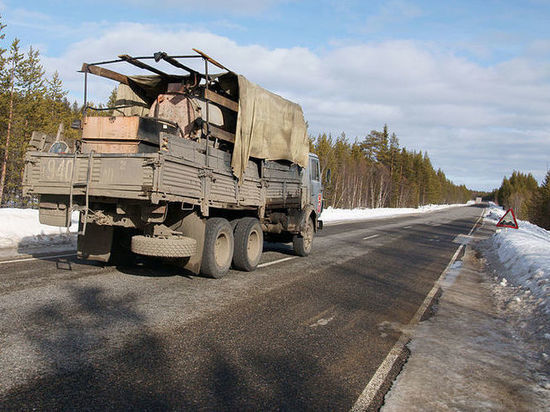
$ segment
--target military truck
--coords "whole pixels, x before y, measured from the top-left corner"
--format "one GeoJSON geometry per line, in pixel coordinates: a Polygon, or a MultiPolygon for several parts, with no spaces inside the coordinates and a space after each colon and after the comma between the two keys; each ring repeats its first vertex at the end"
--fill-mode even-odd
{"type": "Polygon", "coordinates": [[[141,57],[121,55],[118,59],[83,65],[81,71],[84,75],[84,111],[81,119],[71,126],[82,130],[81,138],[72,147],[58,135],[54,137],[34,132],[26,158],[23,182],[24,194],[39,197],[39,219],[44,225],[69,226],[73,211],[80,211],[77,254],[80,258],[116,262],[125,261],[135,255],[155,256],[174,260],[189,271],[217,278],[224,276],[232,266],[243,271],[254,271],[262,255],[264,236],[272,241],[291,242],[296,255],[306,256],[310,253],[314,234],[323,226],[319,218],[323,205],[323,194],[318,157],[310,153],[305,121],[300,106],[262,88],[230,70],[201,51],[193,49],[196,54],[170,56],[163,52],[141,57]],[[90,74],[118,82],[115,106],[101,109],[88,106],[87,97],[90,74]],[[124,65],[134,71],[145,70],[147,75],[125,75],[106,66],[124,65]],[[213,67],[221,69],[219,73],[209,73],[213,67]]]}

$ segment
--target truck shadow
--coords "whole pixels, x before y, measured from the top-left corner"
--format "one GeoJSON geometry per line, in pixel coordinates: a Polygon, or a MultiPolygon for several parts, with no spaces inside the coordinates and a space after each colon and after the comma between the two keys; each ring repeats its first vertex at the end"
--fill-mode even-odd
{"type": "Polygon", "coordinates": [[[160,259],[139,256],[135,261],[115,265],[117,270],[122,273],[129,275],[141,277],[169,277],[178,276],[188,278],[195,276],[192,272],[184,268],[176,262],[172,262],[160,259]]]}
{"type": "Polygon", "coordinates": [[[263,251],[266,252],[275,252],[282,253],[282,254],[295,256],[295,253],[293,249],[292,243],[281,243],[269,242],[265,241],[263,245],[263,251]]]}
{"type": "Polygon", "coordinates": [[[58,235],[40,235],[23,237],[18,243],[15,249],[20,254],[30,255],[34,257],[39,257],[45,254],[53,254],[57,253],[61,254],[73,252],[76,252],[76,237],[73,233],[69,235],[65,234],[60,234],[58,235]]]}
{"type": "MultiPolygon", "coordinates": [[[[305,399],[316,399],[326,402],[317,392],[322,389],[303,378],[304,371],[322,371],[313,353],[304,351],[290,354],[272,349],[267,342],[260,342],[253,348],[235,346],[210,328],[201,329],[200,325],[151,327],[148,323],[148,314],[135,308],[137,296],[131,293],[114,296],[112,292],[97,286],[72,287],[64,288],[63,294],[21,316],[21,335],[24,341],[19,349],[3,348],[8,351],[14,351],[33,361],[20,369],[19,376],[26,376],[25,380],[6,391],[0,391],[0,402],[6,410],[184,410],[189,409],[232,410],[263,405],[278,406],[283,409],[309,409],[312,405],[305,399]]],[[[332,393],[349,396],[348,389],[335,380],[327,380],[325,389],[330,388],[332,393]]],[[[15,370],[22,358],[14,355],[7,360],[15,370]]]]}
{"type": "Polygon", "coordinates": [[[107,410],[140,406],[166,409],[170,404],[168,397],[177,393],[175,388],[167,387],[165,392],[151,393],[148,388],[169,372],[162,343],[144,324],[146,317],[132,307],[136,297],[130,294],[114,298],[104,289],[97,287],[70,287],[65,289],[66,297],[43,305],[31,312],[23,319],[24,335],[31,349],[28,355],[37,358],[36,363],[40,365],[34,378],[0,396],[0,401],[6,409],[15,410],[41,409],[46,410],[107,410]],[[127,340],[121,330],[126,330],[132,338],[127,340]]]}

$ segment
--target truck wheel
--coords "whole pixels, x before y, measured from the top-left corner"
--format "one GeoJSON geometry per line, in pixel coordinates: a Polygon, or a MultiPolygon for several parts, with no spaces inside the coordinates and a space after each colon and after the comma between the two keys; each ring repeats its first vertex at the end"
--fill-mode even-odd
{"type": "Polygon", "coordinates": [[[181,236],[182,237],[165,238],[151,237],[140,235],[131,237],[131,248],[132,252],[143,255],[160,257],[175,258],[188,257],[194,255],[196,252],[197,247],[195,239],[181,236]]]}
{"type": "Polygon", "coordinates": [[[308,223],[307,224],[304,232],[304,236],[298,235],[294,235],[292,242],[293,242],[293,248],[296,254],[303,257],[307,256],[310,254],[312,246],[314,234],[314,224],[312,219],[308,219],[308,223]]]}
{"type": "Polygon", "coordinates": [[[201,269],[201,274],[214,278],[220,278],[226,275],[230,268],[233,256],[234,246],[234,240],[233,231],[229,222],[223,218],[209,218],[206,223],[205,238],[201,269]]]}
{"type": "Polygon", "coordinates": [[[263,232],[261,228],[259,220],[257,218],[249,217],[249,218],[238,219],[234,234],[235,242],[233,260],[234,268],[245,271],[253,271],[259,263],[263,249],[263,232]]]}

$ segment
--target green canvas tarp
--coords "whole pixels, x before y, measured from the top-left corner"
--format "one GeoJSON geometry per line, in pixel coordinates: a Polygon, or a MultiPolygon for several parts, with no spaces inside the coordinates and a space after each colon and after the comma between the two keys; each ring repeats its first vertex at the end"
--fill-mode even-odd
{"type": "Polygon", "coordinates": [[[249,157],[254,157],[269,160],[287,160],[298,164],[304,168],[307,164],[309,145],[306,127],[302,110],[300,106],[264,89],[249,81],[244,77],[238,74],[239,102],[234,150],[231,163],[234,175],[240,180],[246,167],[249,157]]]}

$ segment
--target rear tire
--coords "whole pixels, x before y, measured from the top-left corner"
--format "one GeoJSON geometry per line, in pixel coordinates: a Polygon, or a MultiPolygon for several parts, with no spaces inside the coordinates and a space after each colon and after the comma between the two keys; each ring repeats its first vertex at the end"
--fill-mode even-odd
{"type": "Polygon", "coordinates": [[[253,271],[257,266],[261,257],[263,249],[263,232],[258,218],[248,217],[247,218],[239,219],[236,225],[234,233],[235,242],[233,260],[233,264],[237,269],[245,271],[253,271]]]}
{"type": "Polygon", "coordinates": [[[309,255],[311,251],[312,247],[313,240],[314,234],[314,224],[312,219],[308,219],[304,233],[304,235],[294,235],[293,240],[293,248],[295,252],[298,256],[304,257],[309,255]]]}
{"type": "Polygon", "coordinates": [[[209,218],[206,223],[205,237],[203,254],[201,266],[201,274],[214,278],[220,278],[224,276],[228,273],[232,261],[234,248],[234,239],[232,227],[226,219],[222,218],[209,218]]]}

